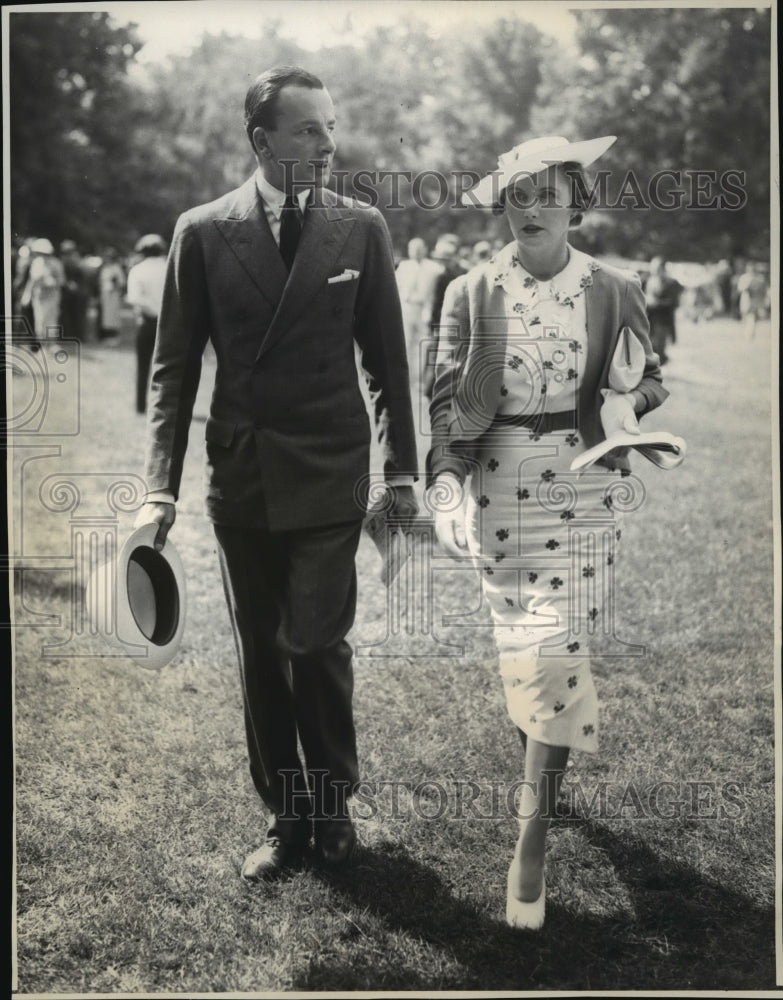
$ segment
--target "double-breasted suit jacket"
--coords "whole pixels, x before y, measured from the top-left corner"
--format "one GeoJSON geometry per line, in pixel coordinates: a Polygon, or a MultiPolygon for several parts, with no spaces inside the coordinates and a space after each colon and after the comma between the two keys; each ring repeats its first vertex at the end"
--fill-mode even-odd
{"type": "Polygon", "coordinates": [[[362,351],[362,364],[369,378],[387,475],[416,473],[416,455],[407,366],[390,238],[378,210],[355,205],[325,189],[316,190],[308,206],[296,257],[289,276],[271,232],[253,176],[240,188],[209,204],[192,209],[179,218],[172,241],[153,368],[146,477],[149,491],[170,490],[177,497],[205,343],[212,342],[218,363],[207,428],[207,511],[214,523],[279,531],[350,521],[364,514],[358,485],[369,469],[370,427],[356,372],[354,339],[362,351]]]}

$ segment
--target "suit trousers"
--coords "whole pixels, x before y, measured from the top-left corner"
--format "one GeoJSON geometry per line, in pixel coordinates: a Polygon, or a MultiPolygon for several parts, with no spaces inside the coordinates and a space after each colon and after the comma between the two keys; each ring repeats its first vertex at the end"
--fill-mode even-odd
{"type": "Polygon", "coordinates": [[[273,815],[268,833],[289,843],[304,844],[310,838],[313,820],[344,817],[347,799],[359,778],[352,708],[353,677],[351,648],[345,638],[354,622],[357,590],[355,561],[362,521],[353,522],[289,531],[277,532],[214,524],[224,588],[238,653],[251,776],[259,796],[273,815]],[[303,752],[306,772],[298,755],[297,734],[303,752]]]}

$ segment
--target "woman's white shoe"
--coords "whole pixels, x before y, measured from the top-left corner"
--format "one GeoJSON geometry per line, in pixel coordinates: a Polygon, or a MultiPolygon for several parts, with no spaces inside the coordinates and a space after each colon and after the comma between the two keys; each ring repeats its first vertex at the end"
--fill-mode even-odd
{"type": "Polygon", "coordinates": [[[545,911],[546,882],[544,877],[540,894],[536,900],[529,902],[520,901],[516,898],[513,889],[516,878],[512,876],[516,869],[516,864],[512,863],[508,876],[508,881],[506,911],[506,920],[509,925],[519,929],[538,930],[544,925],[545,911]]]}

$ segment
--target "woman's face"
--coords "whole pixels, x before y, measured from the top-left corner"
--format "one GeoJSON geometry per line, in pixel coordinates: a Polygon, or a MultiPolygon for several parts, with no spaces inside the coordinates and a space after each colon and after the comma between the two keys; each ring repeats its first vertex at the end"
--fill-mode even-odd
{"type": "Polygon", "coordinates": [[[531,256],[548,256],[565,246],[572,217],[576,211],[571,205],[571,186],[568,179],[557,166],[553,166],[533,176],[522,176],[506,189],[505,214],[512,232],[521,250],[531,256]]]}

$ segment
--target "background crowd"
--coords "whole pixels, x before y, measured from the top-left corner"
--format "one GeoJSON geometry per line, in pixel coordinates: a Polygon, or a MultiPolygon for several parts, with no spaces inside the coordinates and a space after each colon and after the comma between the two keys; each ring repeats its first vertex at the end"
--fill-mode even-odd
{"type": "Polygon", "coordinates": [[[12,13],[9,34],[11,230],[17,246],[29,235],[75,241],[83,255],[102,255],[108,245],[126,254],[140,235],[155,231],[169,240],[178,214],[242,183],[253,169],[251,150],[235,118],[247,83],[263,65],[300,64],[330,82],[338,117],[336,166],[344,193],[364,193],[381,207],[400,257],[413,237],[424,237],[430,252],[441,235],[455,232],[462,247],[505,238],[502,221],[474,208],[456,208],[454,171],[490,172],[497,150],[508,149],[532,135],[618,135],[624,156],[611,149],[601,167],[610,173],[604,199],[612,208],[589,213],[579,235],[579,250],[637,261],[729,261],[736,272],[738,258],[767,262],[770,233],[769,122],[770,10],[745,8],[634,8],[573,11],[574,37],[554,37],[501,4],[469,31],[445,17],[436,30],[411,18],[360,33],[347,24],[338,44],[308,51],[270,22],[258,38],[233,32],[229,18],[191,50],[158,62],[143,62],[144,45],[136,27],[99,12],[12,13]],[[706,208],[730,188],[737,192],[727,210],[706,208]],[[669,205],[654,205],[656,189],[669,205]]]}
{"type": "Polygon", "coordinates": [[[11,325],[15,341],[37,352],[46,340],[62,337],[80,342],[94,342],[111,348],[135,336],[136,366],[136,412],[145,413],[152,357],[165,277],[167,244],[159,234],[146,234],[135,242],[132,253],[121,256],[115,247],[107,247],[102,255],[82,256],[74,240],[63,240],[57,254],[51,241],[45,237],[29,238],[13,250],[12,279],[14,315],[21,320],[11,325]]]}
{"type": "MultiPolygon", "coordinates": [[[[770,291],[769,264],[740,258],[703,263],[685,262],[669,263],[660,255],[649,261],[619,259],[613,256],[608,261],[637,273],[645,293],[651,340],[662,364],[668,362],[668,348],[676,342],[676,319],[679,309],[690,321],[703,322],[718,316],[741,321],[743,334],[750,340],[755,336],[756,320],[770,316],[770,291]]],[[[404,319],[414,401],[420,395],[430,399],[434,373],[434,348],[444,295],[449,283],[502,248],[504,241],[483,239],[472,245],[462,244],[456,234],[448,233],[438,237],[430,253],[424,238],[414,237],[408,244],[406,257],[397,262],[397,278],[404,319]]]]}
{"type": "Polygon", "coordinates": [[[82,255],[75,241],[67,239],[60,243],[58,252],[47,237],[26,238],[20,245],[13,247],[13,288],[15,313],[28,320],[24,332],[36,348],[51,327],[59,327],[64,337],[82,342],[94,340],[114,345],[118,342],[126,305],[125,295],[128,271],[136,261],[136,254],[121,256],[115,247],[108,247],[100,254],[82,255]]]}
{"type": "MultiPolygon", "coordinates": [[[[61,330],[62,337],[109,347],[134,343],[137,357],[135,405],[137,412],[144,413],[155,328],[165,269],[166,240],[155,233],[136,238],[131,250],[110,246],[97,253],[83,253],[72,239],[61,240],[58,251],[47,237],[30,237],[16,242],[12,249],[14,311],[26,321],[15,327],[18,338],[36,351],[41,341],[61,330]]],[[[676,316],[679,309],[688,319],[698,322],[721,316],[741,321],[743,336],[753,339],[758,319],[770,316],[770,271],[768,262],[740,257],[712,262],[667,262],[660,254],[648,261],[605,256],[607,260],[637,273],[645,290],[652,342],[663,364],[667,362],[667,348],[676,341],[676,316]]],[[[432,353],[425,345],[433,343],[446,288],[450,282],[503,247],[502,238],[482,238],[471,244],[463,242],[457,233],[442,233],[429,248],[426,238],[414,236],[405,247],[395,247],[396,273],[402,308],[414,398],[431,396],[433,374],[432,353]]]]}
{"type": "Polygon", "coordinates": [[[338,43],[308,51],[271,21],[253,39],[238,33],[207,34],[190,50],[155,63],[139,60],[145,46],[136,26],[101,12],[12,13],[9,24],[11,228],[16,309],[28,311],[31,330],[58,321],[67,337],[111,344],[134,335],[138,320],[124,297],[126,275],[139,258],[134,249],[143,233],[158,233],[168,242],[179,213],[241,183],[255,167],[241,128],[231,127],[246,84],[265,65],[296,63],[329,80],[338,114],[338,165],[342,192],[370,199],[381,208],[392,235],[414,379],[429,377],[414,348],[436,322],[446,283],[507,242],[502,220],[476,208],[459,208],[455,171],[489,172],[495,166],[491,151],[510,148],[532,134],[621,136],[601,164],[608,178],[598,210],[589,212],[575,239],[578,249],[637,272],[646,284],[656,345],[662,358],[676,334],[672,317],[676,307],[698,321],[725,314],[743,320],[748,338],[768,307],[770,218],[769,136],[770,10],[764,9],[613,8],[573,11],[574,36],[556,36],[525,20],[523,6],[518,13],[487,16],[466,32],[457,19],[432,27],[409,18],[357,33],[348,21],[338,43]]]}

